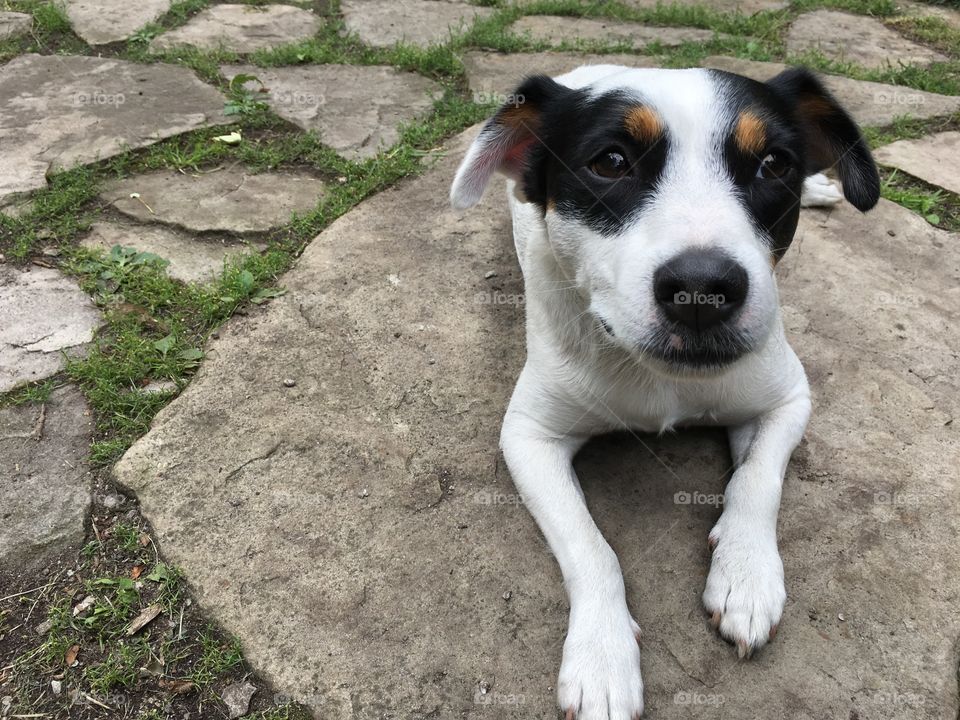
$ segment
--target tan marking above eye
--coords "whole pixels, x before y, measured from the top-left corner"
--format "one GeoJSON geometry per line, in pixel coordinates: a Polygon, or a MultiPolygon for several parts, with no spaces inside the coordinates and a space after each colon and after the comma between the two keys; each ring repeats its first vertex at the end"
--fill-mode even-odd
{"type": "Polygon", "coordinates": [[[625,127],[630,135],[641,142],[650,142],[656,140],[663,132],[664,127],[660,116],[652,109],[646,106],[637,106],[630,109],[625,115],[624,122],[625,127]]]}
{"type": "Polygon", "coordinates": [[[515,106],[502,108],[498,115],[500,123],[508,126],[514,129],[530,131],[538,127],[540,122],[540,117],[539,113],[535,108],[525,105],[513,105],[515,106]]]}
{"type": "Polygon", "coordinates": [[[766,128],[763,120],[752,111],[746,110],[740,113],[734,131],[734,140],[739,149],[745,153],[757,155],[765,150],[766,142],[766,128]]]}

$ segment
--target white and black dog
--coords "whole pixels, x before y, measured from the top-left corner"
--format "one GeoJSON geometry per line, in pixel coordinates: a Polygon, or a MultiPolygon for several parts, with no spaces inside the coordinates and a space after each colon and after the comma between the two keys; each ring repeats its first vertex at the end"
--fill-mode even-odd
{"type": "Polygon", "coordinates": [[[848,201],[863,212],[876,204],[880,193],[878,171],[858,127],[814,75],[803,69],[789,69],[765,84],[722,71],[639,69],[603,65],[583,67],[558,78],[531,76],[511,96],[521,101],[504,106],[483,128],[460,167],[450,192],[453,206],[464,209],[477,203],[494,172],[507,175],[515,243],[525,282],[527,358],[502,425],[501,446],[516,485],[558,561],[569,597],[570,614],[558,684],[558,702],[569,720],[633,720],[644,710],[638,628],[628,608],[619,561],[591,518],[571,462],[590,436],[620,428],[659,433],[683,425],[727,426],[735,470],[726,488],[722,514],[707,538],[714,553],[702,600],[720,634],[746,656],[773,638],[787,598],[775,531],[785,467],[807,424],[811,406],[804,369],[785,339],[773,269],[792,241],[802,204],[831,204],[841,196],[819,171],[834,166],[848,201]]]}

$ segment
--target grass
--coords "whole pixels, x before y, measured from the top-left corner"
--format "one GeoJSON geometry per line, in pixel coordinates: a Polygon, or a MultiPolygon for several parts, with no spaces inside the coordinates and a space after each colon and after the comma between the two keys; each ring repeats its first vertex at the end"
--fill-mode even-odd
{"type": "Polygon", "coordinates": [[[955,232],[960,231],[960,196],[930,185],[896,170],[885,170],[882,175],[881,196],[892,201],[922,216],[932,225],[955,232]]]}

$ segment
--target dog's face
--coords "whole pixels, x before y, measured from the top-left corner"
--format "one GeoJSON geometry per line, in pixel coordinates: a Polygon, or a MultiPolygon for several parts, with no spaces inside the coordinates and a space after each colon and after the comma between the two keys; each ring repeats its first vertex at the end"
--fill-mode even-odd
{"type": "Polygon", "coordinates": [[[556,82],[544,76],[531,77],[512,94],[517,102],[503,107],[484,127],[462,164],[450,193],[454,206],[464,208],[477,203],[491,175],[498,170],[515,180],[518,197],[541,208],[553,252],[569,281],[588,302],[590,311],[613,341],[638,357],[675,372],[717,370],[753,350],[766,339],[778,309],[773,267],[789,246],[797,225],[804,177],[835,165],[848,200],[862,211],[874,206],[879,196],[879,178],[868,148],[855,124],[813,75],[804,70],[788,70],[766,84],[712,70],[653,70],[595,66],[581,68],[556,82]]]}

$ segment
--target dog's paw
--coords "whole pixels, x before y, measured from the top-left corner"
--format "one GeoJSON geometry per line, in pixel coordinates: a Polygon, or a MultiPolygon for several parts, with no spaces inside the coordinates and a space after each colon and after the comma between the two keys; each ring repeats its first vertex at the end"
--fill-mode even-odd
{"type": "Polygon", "coordinates": [[[723,515],[710,534],[709,542],[714,551],[702,601],[720,635],[736,646],[740,657],[748,657],[774,637],[781,618],[786,598],[782,561],[777,550],[775,536],[767,536],[759,533],[755,526],[725,522],[723,515]]]}
{"type": "Polygon", "coordinates": [[[831,207],[843,200],[843,195],[835,183],[822,173],[817,173],[804,179],[801,195],[801,207],[831,207]]]}
{"type": "Polygon", "coordinates": [[[639,645],[640,629],[625,608],[622,612],[613,614],[599,612],[594,616],[571,624],[565,643],[558,684],[558,700],[566,720],[636,720],[643,713],[643,686],[641,674],[639,645]]]}

